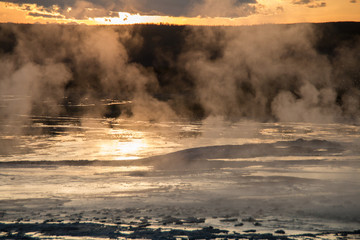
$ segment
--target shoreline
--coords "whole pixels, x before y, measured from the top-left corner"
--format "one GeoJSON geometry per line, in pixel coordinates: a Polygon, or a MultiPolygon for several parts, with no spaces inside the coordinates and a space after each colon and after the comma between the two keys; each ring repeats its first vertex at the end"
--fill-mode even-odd
{"type": "MultiPolygon", "coordinates": [[[[292,234],[285,230],[281,229],[275,229],[272,231],[257,232],[256,227],[248,229],[240,229],[237,231],[231,231],[211,226],[200,227],[195,230],[197,224],[187,225],[182,228],[177,228],[177,225],[182,225],[186,223],[162,223],[163,226],[152,226],[146,218],[141,218],[139,223],[133,222],[129,224],[125,223],[110,224],[102,223],[83,222],[63,223],[53,223],[44,221],[43,223],[0,223],[0,239],[28,239],[32,240],[43,239],[61,239],[61,237],[78,237],[104,239],[197,239],[267,239],[269,240],[305,239],[327,238],[325,239],[335,238],[358,239],[360,236],[360,230],[348,231],[324,231],[292,234]]],[[[195,217],[192,221],[196,221],[195,217]]]]}
{"type": "MultiPolygon", "coordinates": [[[[7,210],[0,211],[0,239],[27,239],[31,240],[46,239],[69,239],[69,237],[77,237],[81,239],[178,239],[266,239],[270,240],[281,239],[338,239],[346,236],[348,240],[360,238],[359,222],[335,221],[330,224],[330,220],[296,216],[269,215],[269,213],[240,213],[234,209],[218,208],[209,209],[198,204],[198,206],[175,205],[144,204],[141,206],[137,203],[130,204],[124,200],[121,204],[125,208],[102,208],[108,204],[100,204],[92,201],[90,205],[78,206],[70,201],[63,201],[52,199],[42,201],[34,199],[30,201],[24,201],[23,206],[15,206],[9,201],[7,210]],[[37,201],[38,206],[30,204],[37,201]],[[331,229],[331,225],[336,226],[331,229]]],[[[6,209],[4,203],[1,209],[6,209]]],[[[122,201],[118,198],[117,203],[122,201]]]]}

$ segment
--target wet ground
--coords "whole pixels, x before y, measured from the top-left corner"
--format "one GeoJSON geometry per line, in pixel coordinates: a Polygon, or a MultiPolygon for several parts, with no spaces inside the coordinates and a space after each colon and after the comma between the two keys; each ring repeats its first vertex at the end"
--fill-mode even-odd
{"type": "Polygon", "coordinates": [[[1,137],[2,143],[0,169],[0,239],[95,239],[99,238],[156,239],[213,239],[218,238],[241,239],[359,239],[360,219],[360,158],[359,145],[360,127],[351,125],[339,124],[291,124],[227,123],[212,119],[201,123],[169,122],[159,123],[93,119],[83,119],[61,120],[57,118],[22,126],[22,131],[16,134],[10,132],[13,126],[7,126],[1,137]]]}

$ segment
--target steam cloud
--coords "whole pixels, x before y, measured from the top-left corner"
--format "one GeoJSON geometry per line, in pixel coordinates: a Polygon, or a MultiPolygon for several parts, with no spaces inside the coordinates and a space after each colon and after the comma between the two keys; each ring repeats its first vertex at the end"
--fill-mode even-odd
{"type": "Polygon", "coordinates": [[[127,52],[121,41],[131,40],[134,47],[142,41],[136,34],[132,35],[130,27],[121,32],[117,32],[113,29],[100,27],[94,28],[82,26],[38,25],[2,25],[3,41],[15,44],[14,49],[6,49],[1,58],[0,94],[2,95],[2,106],[0,110],[3,118],[7,121],[19,120],[21,116],[37,115],[56,116],[64,113],[69,106],[94,106],[85,113],[95,116],[102,116],[106,112],[107,105],[103,103],[104,99],[134,101],[132,112],[136,116],[137,111],[149,118],[155,117],[160,120],[162,115],[155,110],[160,108],[162,113],[166,112],[169,117],[172,113],[167,105],[163,105],[149,94],[157,88],[157,82],[155,74],[151,71],[136,63],[129,63],[127,52]],[[145,104],[151,110],[146,110],[145,104]]]}
{"type": "Polygon", "coordinates": [[[182,55],[185,70],[195,79],[196,90],[202,105],[210,115],[216,115],[225,116],[231,119],[251,118],[263,121],[275,120],[282,121],[330,122],[345,121],[358,121],[359,113],[359,93],[358,74],[355,66],[359,63],[360,57],[356,50],[360,48],[358,37],[353,45],[339,46],[332,55],[322,54],[316,50],[315,46],[319,32],[311,25],[301,25],[277,26],[265,26],[237,28],[214,28],[194,29],[188,40],[190,45],[195,46],[182,55]]]}
{"type": "MultiPolygon", "coordinates": [[[[261,121],[351,122],[359,122],[360,90],[359,80],[360,46],[359,36],[328,50],[323,50],[317,45],[324,32],[310,24],[257,26],[251,27],[168,27],[167,31],[178,31],[176,38],[180,37],[184,40],[182,44],[176,45],[176,49],[169,43],[157,43],[147,64],[145,60],[136,61],[135,55],[148,47],[143,31],[146,27],[98,27],[47,25],[17,25],[3,24],[1,28],[3,46],[0,60],[1,64],[0,91],[2,98],[1,115],[8,121],[14,121],[20,116],[33,114],[55,116],[69,113],[69,109],[74,106],[91,106],[85,113],[97,116],[106,116],[108,111],[116,111],[111,116],[122,116],[152,120],[174,119],[176,117],[199,117],[216,116],[236,121],[246,119],[261,121]],[[120,101],[131,101],[126,107],[131,108],[124,112],[120,101]],[[120,103],[111,105],[114,100],[120,103]]],[[[151,33],[151,39],[156,39],[155,33],[151,33]]]]}

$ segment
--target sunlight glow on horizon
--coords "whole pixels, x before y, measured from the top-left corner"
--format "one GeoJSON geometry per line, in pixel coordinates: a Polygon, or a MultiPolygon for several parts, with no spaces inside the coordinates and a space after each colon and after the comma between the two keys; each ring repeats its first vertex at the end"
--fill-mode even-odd
{"type": "Polygon", "coordinates": [[[144,24],[160,24],[181,25],[231,25],[234,21],[234,19],[228,18],[216,18],[186,17],[161,16],[154,15],[152,16],[136,14],[132,14],[127,12],[119,12],[119,17],[111,17],[93,18],[89,18],[90,21],[94,21],[96,24],[105,25],[121,25],[144,24]]]}
{"type": "Polygon", "coordinates": [[[119,17],[105,17],[89,18],[89,20],[92,20],[99,24],[123,25],[138,24],[143,24],[151,22],[155,22],[159,21],[160,16],[143,16],[139,14],[133,14],[126,12],[119,12],[119,17]]]}

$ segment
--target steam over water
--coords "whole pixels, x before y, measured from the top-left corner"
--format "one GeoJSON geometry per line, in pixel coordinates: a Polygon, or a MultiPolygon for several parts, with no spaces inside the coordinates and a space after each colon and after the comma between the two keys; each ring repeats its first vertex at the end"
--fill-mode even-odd
{"type": "MultiPolygon", "coordinates": [[[[98,27],[43,25],[21,25],[1,24],[0,32],[0,237],[27,233],[33,239],[58,236],[151,238],[156,239],[165,236],[161,228],[184,230],[183,235],[202,234],[202,238],[214,238],[214,227],[229,231],[225,237],[239,238],[247,230],[256,230],[256,234],[271,233],[280,229],[298,239],[302,233],[322,234],[349,231],[355,239],[360,220],[360,161],[360,137],[359,116],[360,110],[359,29],[356,23],[240,27],[236,28],[151,26],[114,27],[98,27]],[[50,224],[57,224],[56,229],[49,230],[50,224]]],[[[167,237],[172,240],[178,233],[167,237]]]]}

